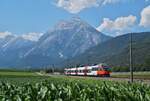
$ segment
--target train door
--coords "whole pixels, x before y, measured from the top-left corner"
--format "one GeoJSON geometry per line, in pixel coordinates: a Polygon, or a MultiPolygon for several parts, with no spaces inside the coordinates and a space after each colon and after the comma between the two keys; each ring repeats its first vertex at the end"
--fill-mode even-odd
{"type": "Polygon", "coordinates": [[[87,76],[87,67],[86,65],[84,71],[83,69],[84,75],[85,76],[87,76]]]}
{"type": "Polygon", "coordinates": [[[76,75],[78,75],[78,69],[77,67],[75,71],[76,75]]]}

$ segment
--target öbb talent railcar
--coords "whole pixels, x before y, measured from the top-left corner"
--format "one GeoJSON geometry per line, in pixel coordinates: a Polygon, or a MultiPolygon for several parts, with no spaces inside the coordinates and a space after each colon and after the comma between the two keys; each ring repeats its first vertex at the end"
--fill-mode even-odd
{"type": "Polygon", "coordinates": [[[66,76],[67,75],[82,76],[96,76],[105,77],[109,77],[110,75],[110,67],[103,63],[100,64],[91,66],[87,66],[72,68],[65,68],[64,72],[66,76]]]}

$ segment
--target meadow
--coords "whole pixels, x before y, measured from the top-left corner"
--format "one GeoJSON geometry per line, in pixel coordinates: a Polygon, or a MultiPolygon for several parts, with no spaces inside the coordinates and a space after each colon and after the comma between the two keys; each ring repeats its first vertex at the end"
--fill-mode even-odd
{"type": "Polygon", "coordinates": [[[99,80],[91,78],[84,77],[82,78],[71,77],[63,76],[41,76],[36,73],[32,72],[10,72],[2,71],[4,72],[0,72],[0,101],[150,101],[150,85],[142,83],[132,83],[124,81],[120,82],[115,81],[103,80],[99,79],[99,80]]]}

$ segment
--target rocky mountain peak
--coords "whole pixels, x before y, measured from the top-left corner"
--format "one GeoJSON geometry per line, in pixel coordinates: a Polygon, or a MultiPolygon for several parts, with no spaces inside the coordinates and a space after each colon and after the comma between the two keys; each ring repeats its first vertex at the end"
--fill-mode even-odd
{"type": "Polygon", "coordinates": [[[75,17],[77,16],[73,17],[70,19],[66,20],[62,20],[57,23],[54,28],[56,30],[62,30],[71,29],[77,27],[81,27],[89,25],[79,17],[75,17]]]}

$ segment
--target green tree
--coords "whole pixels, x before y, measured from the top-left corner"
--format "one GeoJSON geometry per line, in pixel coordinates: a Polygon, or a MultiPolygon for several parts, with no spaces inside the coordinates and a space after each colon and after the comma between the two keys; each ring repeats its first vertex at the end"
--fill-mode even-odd
{"type": "Polygon", "coordinates": [[[149,70],[150,72],[150,55],[147,55],[147,56],[145,60],[144,66],[148,72],[149,70]]]}

